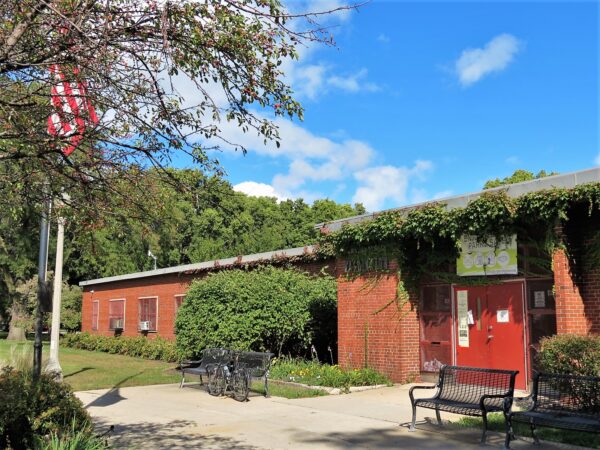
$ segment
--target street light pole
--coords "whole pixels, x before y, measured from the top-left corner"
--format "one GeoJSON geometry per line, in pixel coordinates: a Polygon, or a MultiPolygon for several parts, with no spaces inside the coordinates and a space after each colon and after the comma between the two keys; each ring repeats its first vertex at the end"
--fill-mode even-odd
{"type": "MultiPolygon", "coordinates": [[[[46,302],[48,293],[46,282],[48,251],[49,233],[50,229],[48,219],[50,212],[50,201],[44,197],[40,222],[38,267],[38,279],[37,300],[35,320],[34,356],[33,361],[33,377],[37,380],[41,376],[42,353],[42,337],[43,315],[43,304],[46,302]]],[[[48,189],[45,189],[43,193],[48,194],[48,189]]]]}

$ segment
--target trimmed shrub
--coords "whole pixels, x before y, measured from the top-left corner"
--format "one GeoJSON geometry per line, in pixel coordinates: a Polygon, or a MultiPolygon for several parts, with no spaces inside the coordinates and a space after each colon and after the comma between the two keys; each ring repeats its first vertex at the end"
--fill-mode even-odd
{"type": "Polygon", "coordinates": [[[69,432],[72,426],[79,430],[90,433],[92,429],[90,418],[79,399],[74,395],[71,389],[67,384],[55,381],[47,375],[42,375],[38,381],[33,381],[29,373],[25,372],[18,372],[7,366],[0,373],[0,440],[0,448],[11,448],[15,450],[33,448],[40,437],[53,435],[58,436],[69,432]]]}
{"type": "Polygon", "coordinates": [[[329,275],[312,276],[294,269],[277,268],[268,266],[252,270],[232,270],[213,273],[203,279],[194,281],[187,292],[185,301],[179,310],[176,321],[177,349],[187,357],[196,357],[204,348],[222,346],[241,350],[270,351],[279,354],[306,355],[313,343],[323,355],[328,345],[335,345],[337,329],[336,317],[337,298],[336,281],[329,275]]]}
{"type": "Polygon", "coordinates": [[[558,335],[542,339],[540,351],[537,356],[537,360],[541,371],[546,372],[593,376],[600,376],[600,336],[558,335]]]}
{"type": "Polygon", "coordinates": [[[132,337],[122,336],[109,336],[95,335],[87,333],[82,333],[68,334],[61,338],[60,342],[62,346],[92,351],[97,351],[134,357],[171,362],[179,361],[178,355],[175,343],[160,337],[153,339],[148,339],[143,336],[132,337]]]}

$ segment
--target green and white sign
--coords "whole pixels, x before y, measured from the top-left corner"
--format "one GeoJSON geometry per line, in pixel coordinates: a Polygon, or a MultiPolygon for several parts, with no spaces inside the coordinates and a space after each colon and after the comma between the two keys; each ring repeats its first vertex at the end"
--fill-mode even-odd
{"type": "Polygon", "coordinates": [[[463,235],[460,241],[461,250],[460,255],[457,261],[457,275],[462,276],[501,275],[507,274],[514,275],[518,274],[517,259],[517,238],[515,234],[497,241],[493,236],[483,241],[478,240],[475,236],[467,235],[463,235]]]}

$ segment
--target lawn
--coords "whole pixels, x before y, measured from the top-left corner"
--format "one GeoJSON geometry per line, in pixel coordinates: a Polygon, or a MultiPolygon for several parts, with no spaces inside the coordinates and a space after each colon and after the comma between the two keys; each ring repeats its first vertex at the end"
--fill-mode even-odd
{"type": "MultiPolygon", "coordinates": [[[[180,381],[180,375],[172,370],[176,364],[117,355],[61,347],[59,351],[60,364],[63,370],[64,380],[72,386],[75,391],[83,390],[156,384],[174,383],[180,381]]],[[[16,354],[20,354],[33,346],[33,342],[29,341],[18,343],[2,340],[0,342],[0,360],[4,361],[10,358],[11,347],[15,347],[16,354]]],[[[44,343],[43,356],[45,361],[48,356],[49,350],[48,343],[44,343]]]]}
{"type": "MultiPolygon", "coordinates": [[[[174,370],[176,364],[112,354],[60,347],[59,356],[65,382],[69,383],[75,391],[107,388],[175,383],[180,382],[180,374],[174,370]]],[[[13,342],[0,339],[0,365],[11,358],[11,353],[19,358],[31,361],[33,346],[33,341],[19,342],[13,342]]],[[[323,392],[294,386],[282,385],[272,383],[270,387],[270,395],[284,397],[290,399],[327,395],[323,392]]],[[[252,391],[264,393],[263,386],[260,382],[252,384],[252,391]]],[[[47,359],[49,351],[49,344],[44,342],[43,359],[47,359]]]]}
{"type": "MultiPolygon", "coordinates": [[[[543,440],[552,441],[592,448],[600,448],[600,436],[590,433],[572,431],[543,427],[538,427],[537,430],[539,438],[543,440]]],[[[489,429],[505,433],[505,424],[503,415],[499,413],[488,414],[488,419],[489,429]]],[[[465,417],[453,424],[454,426],[465,427],[475,427],[482,430],[482,419],[473,417],[465,417]]],[[[531,437],[531,432],[529,426],[521,423],[514,423],[514,430],[517,437],[531,437]]]]}

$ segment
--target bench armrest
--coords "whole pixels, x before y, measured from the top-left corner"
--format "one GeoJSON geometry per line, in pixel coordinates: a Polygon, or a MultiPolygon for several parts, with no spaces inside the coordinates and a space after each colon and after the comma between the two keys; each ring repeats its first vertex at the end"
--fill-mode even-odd
{"type": "Polygon", "coordinates": [[[489,399],[504,399],[503,406],[504,411],[510,411],[510,407],[512,406],[513,397],[512,393],[507,393],[503,394],[486,394],[481,396],[479,404],[482,411],[488,411],[485,405],[485,401],[489,399]]]}
{"type": "Polygon", "coordinates": [[[179,363],[179,368],[181,369],[193,366],[197,366],[201,364],[202,360],[181,360],[179,363]]]}
{"type": "Polygon", "coordinates": [[[438,388],[439,386],[439,384],[434,384],[436,385],[421,386],[421,385],[414,386],[410,388],[409,392],[409,396],[411,403],[411,405],[414,405],[414,398],[413,391],[417,389],[431,389],[438,388]]]}

